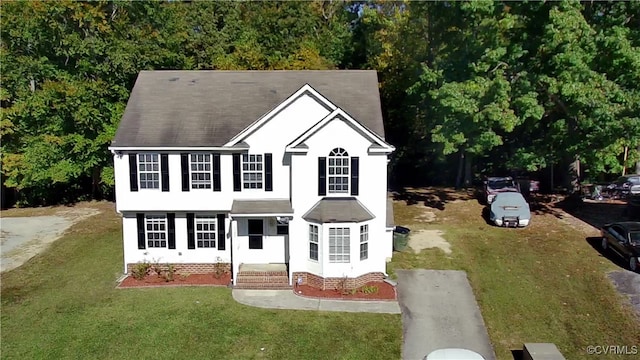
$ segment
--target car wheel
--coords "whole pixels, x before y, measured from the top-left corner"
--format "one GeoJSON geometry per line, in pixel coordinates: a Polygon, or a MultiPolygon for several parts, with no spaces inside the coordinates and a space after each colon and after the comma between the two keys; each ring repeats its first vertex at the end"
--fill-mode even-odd
{"type": "Polygon", "coordinates": [[[608,246],[608,242],[606,238],[604,237],[603,237],[601,242],[601,246],[603,250],[607,250],[608,246]]]}
{"type": "Polygon", "coordinates": [[[631,257],[629,263],[629,269],[634,272],[638,271],[637,270],[638,258],[636,257],[631,257]]]}

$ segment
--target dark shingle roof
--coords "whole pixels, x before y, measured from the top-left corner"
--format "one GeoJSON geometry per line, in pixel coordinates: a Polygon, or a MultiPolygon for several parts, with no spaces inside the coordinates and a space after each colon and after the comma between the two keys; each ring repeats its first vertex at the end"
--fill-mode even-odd
{"type": "Polygon", "coordinates": [[[262,116],[274,108],[307,83],[330,101],[348,113],[356,120],[384,139],[384,132],[376,71],[361,70],[288,71],[141,71],[130,95],[128,103],[112,145],[121,147],[138,146],[142,147],[221,146],[262,116]]]}
{"type": "Polygon", "coordinates": [[[374,218],[372,214],[355,198],[351,197],[343,198],[331,198],[327,197],[322,199],[313,206],[303,217],[303,219],[320,223],[354,222],[360,222],[370,220],[374,218]]]}
{"type": "Polygon", "coordinates": [[[290,201],[288,200],[270,200],[234,200],[232,205],[231,214],[238,214],[236,215],[245,214],[292,214],[293,212],[290,201]]]}
{"type": "Polygon", "coordinates": [[[386,212],[386,226],[389,227],[394,227],[395,223],[394,219],[393,200],[390,198],[388,198],[386,212]]]}

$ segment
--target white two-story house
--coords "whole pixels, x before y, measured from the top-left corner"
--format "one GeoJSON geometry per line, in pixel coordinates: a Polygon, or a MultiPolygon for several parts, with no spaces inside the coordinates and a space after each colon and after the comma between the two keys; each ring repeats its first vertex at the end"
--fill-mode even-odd
{"type": "Polygon", "coordinates": [[[202,273],[213,271],[214,264],[221,262],[230,268],[234,286],[269,287],[269,275],[279,276],[288,287],[296,282],[326,289],[345,279],[353,287],[385,277],[386,261],[392,256],[393,213],[387,194],[387,162],[395,147],[385,142],[376,71],[330,71],[144,71],[139,74],[111,147],[114,159],[117,212],[122,213],[125,273],[138,262],[151,261],[174,264],[183,272],[202,273]]]}

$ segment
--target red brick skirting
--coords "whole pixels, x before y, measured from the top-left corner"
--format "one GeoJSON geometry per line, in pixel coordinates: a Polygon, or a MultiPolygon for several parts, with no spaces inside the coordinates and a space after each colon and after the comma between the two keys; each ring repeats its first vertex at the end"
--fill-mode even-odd
{"type": "MultiPolygon", "coordinates": [[[[216,266],[221,266],[225,271],[230,272],[231,270],[231,264],[227,263],[218,264],[214,263],[174,263],[169,265],[175,265],[177,270],[176,272],[180,274],[199,274],[212,273],[216,270],[216,266]]],[[[132,270],[138,263],[127,263],[127,273],[130,274],[132,270]]],[[[165,267],[169,264],[166,263],[160,263],[159,266],[165,267]]]]}
{"type": "Polygon", "coordinates": [[[293,281],[294,285],[297,284],[298,278],[302,279],[301,285],[308,285],[323,290],[335,290],[339,284],[344,281],[345,283],[345,289],[354,289],[359,288],[370,282],[380,281],[384,281],[384,274],[379,272],[368,273],[355,278],[324,278],[317,275],[305,272],[293,272],[293,281]]]}

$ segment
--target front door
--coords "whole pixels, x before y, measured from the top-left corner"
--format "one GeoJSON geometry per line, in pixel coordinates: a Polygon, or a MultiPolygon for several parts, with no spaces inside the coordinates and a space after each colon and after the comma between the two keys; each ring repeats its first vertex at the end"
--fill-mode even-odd
{"type": "Polygon", "coordinates": [[[263,245],[264,225],[262,219],[249,219],[248,222],[249,249],[263,249],[263,245]]]}

